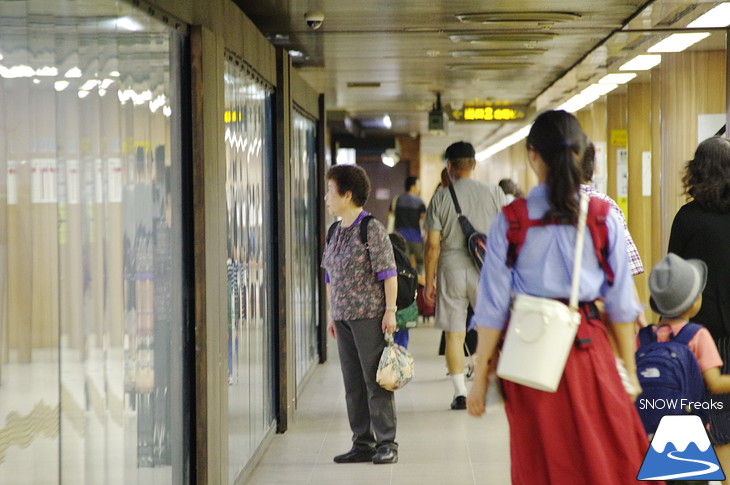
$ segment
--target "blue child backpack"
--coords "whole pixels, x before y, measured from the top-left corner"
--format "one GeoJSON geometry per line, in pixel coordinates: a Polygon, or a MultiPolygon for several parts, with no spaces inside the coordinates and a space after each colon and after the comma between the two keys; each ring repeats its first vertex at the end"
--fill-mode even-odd
{"type": "Polygon", "coordinates": [[[654,324],[643,328],[638,332],[640,345],[635,355],[638,379],[643,391],[635,403],[646,432],[650,434],[655,432],[662,417],[668,415],[694,414],[701,417],[706,423],[707,413],[702,408],[706,394],[705,383],[696,357],[687,344],[703,326],[693,323],[688,323],[675,335],[670,333],[670,339],[665,342],[658,342],[656,332],[659,327],[654,324]]]}

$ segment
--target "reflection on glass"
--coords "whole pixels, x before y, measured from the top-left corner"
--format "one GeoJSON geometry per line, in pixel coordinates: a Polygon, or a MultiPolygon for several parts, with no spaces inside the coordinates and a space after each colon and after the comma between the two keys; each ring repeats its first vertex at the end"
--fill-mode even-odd
{"type": "Polygon", "coordinates": [[[259,83],[239,66],[227,60],[225,78],[225,133],[227,174],[226,181],[228,265],[228,386],[229,480],[232,484],[274,424],[273,403],[273,363],[272,252],[273,241],[270,173],[273,139],[271,116],[271,94],[269,89],[259,83]]]}
{"type": "Polygon", "coordinates": [[[180,167],[180,104],[178,88],[184,38],[121,1],[32,1],[0,2],[0,289],[0,482],[16,484],[183,484],[182,351],[183,330],[180,167]]]}
{"type": "Polygon", "coordinates": [[[317,209],[316,202],[316,124],[311,120],[295,111],[293,119],[291,169],[292,216],[294,238],[292,238],[293,251],[292,264],[292,306],[296,332],[296,383],[298,387],[306,374],[318,360],[317,345],[317,313],[319,297],[317,283],[318,254],[317,243],[316,216],[317,209]]]}

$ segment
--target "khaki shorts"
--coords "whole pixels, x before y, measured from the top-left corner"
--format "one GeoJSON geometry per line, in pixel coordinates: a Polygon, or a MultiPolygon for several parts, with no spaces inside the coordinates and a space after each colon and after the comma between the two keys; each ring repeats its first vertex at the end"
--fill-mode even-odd
{"type": "Polygon", "coordinates": [[[451,270],[439,266],[437,273],[437,290],[435,320],[435,326],[447,332],[465,331],[467,309],[470,303],[473,309],[476,305],[477,289],[479,278],[479,272],[475,266],[451,270]]]}

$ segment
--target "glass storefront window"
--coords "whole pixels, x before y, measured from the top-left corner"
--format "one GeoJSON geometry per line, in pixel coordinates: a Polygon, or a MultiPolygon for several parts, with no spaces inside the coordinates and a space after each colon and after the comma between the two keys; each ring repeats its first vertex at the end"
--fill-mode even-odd
{"type": "Polygon", "coordinates": [[[225,68],[225,114],[227,233],[228,318],[226,323],[228,338],[228,387],[229,481],[234,482],[274,424],[274,377],[272,281],[273,277],[273,223],[271,169],[273,161],[272,91],[239,65],[229,59],[225,68]]]}
{"type": "Polygon", "coordinates": [[[292,304],[294,324],[296,331],[296,382],[298,389],[308,372],[318,361],[318,343],[317,339],[319,298],[318,289],[318,233],[316,225],[317,204],[316,149],[316,125],[313,120],[295,111],[293,117],[291,168],[291,183],[293,234],[292,280],[292,304]]]}
{"type": "Polygon", "coordinates": [[[126,3],[113,1],[31,0],[0,3],[0,482],[16,484],[181,484],[186,482],[183,398],[183,293],[181,109],[180,84],[185,37],[126,3]]]}

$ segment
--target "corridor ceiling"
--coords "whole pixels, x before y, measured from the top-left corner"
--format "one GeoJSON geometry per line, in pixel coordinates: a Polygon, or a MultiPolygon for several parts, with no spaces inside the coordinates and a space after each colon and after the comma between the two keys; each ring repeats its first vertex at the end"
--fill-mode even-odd
{"type": "MultiPolygon", "coordinates": [[[[648,35],[638,30],[681,28],[718,2],[694,3],[658,0],[475,0],[236,0],[242,9],[274,44],[288,49],[301,76],[316,90],[324,94],[329,119],[351,118],[359,126],[361,136],[382,134],[384,128],[378,124],[387,113],[392,123],[391,134],[429,135],[428,112],[433,108],[438,92],[445,108],[458,108],[473,100],[529,107],[528,118],[534,114],[536,99],[563,77],[557,97],[564,93],[567,98],[580,82],[617,70],[617,62],[645,52],[648,35]],[[316,31],[308,26],[307,19],[316,18],[318,13],[325,17],[316,31]],[[584,66],[577,78],[574,72],[579,63],[584,66]],[[566,74],[572,74],[574,79],[565,84],[566,74]]],[[[503,122],[460,123],[449,122],[447,132],[449,137],[468,139],[478,145],[484,145],[506,130],[503,122]]]]}

